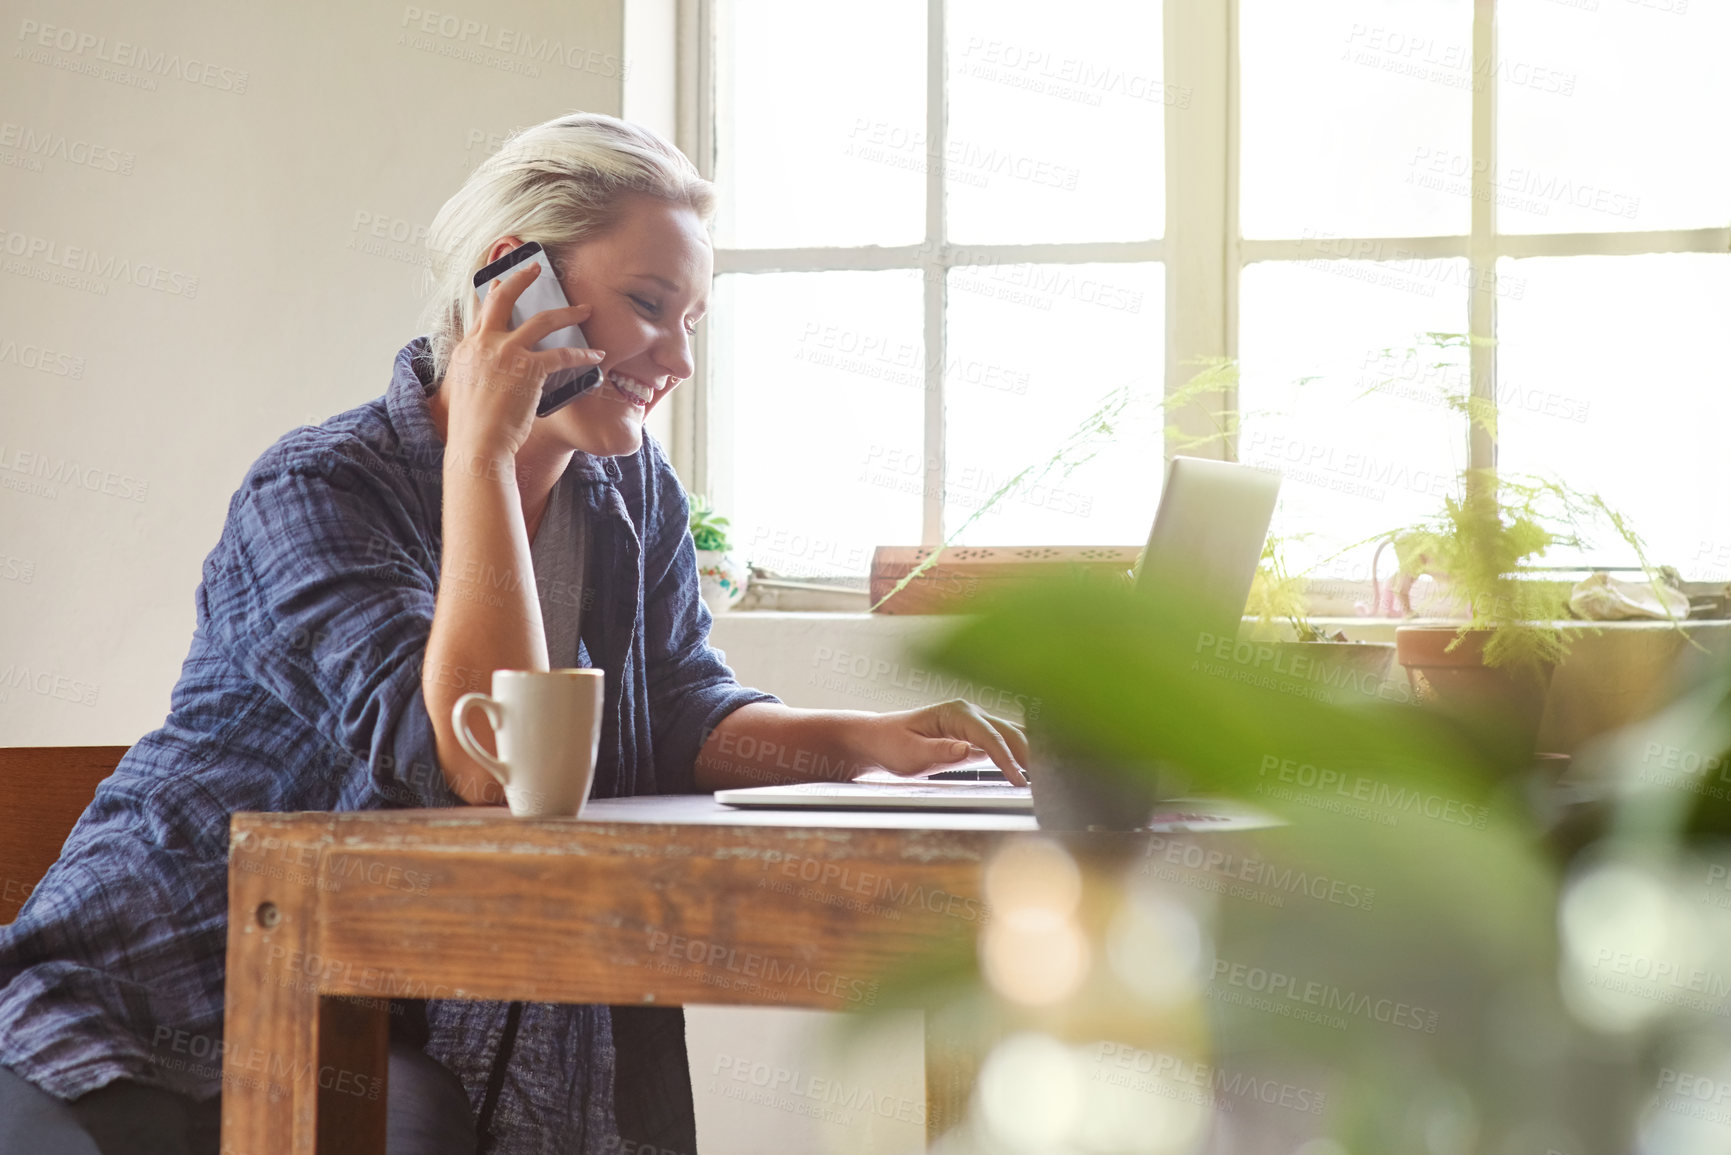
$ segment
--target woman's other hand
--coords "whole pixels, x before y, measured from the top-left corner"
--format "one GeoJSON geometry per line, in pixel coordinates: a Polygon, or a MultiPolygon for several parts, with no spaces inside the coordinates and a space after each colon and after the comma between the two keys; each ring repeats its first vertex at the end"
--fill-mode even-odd
{"type": "Polygon", "coordinates": [[[914,775],[985,754],[1002,770],[1009,783],[1027,785],[1028,743],[1021,725],[986,713],[962,698],[889,714],[849,710],[800,709],[775,702],[750,702],[723,717],[700,750],[695,769],[697,788],[706,790],[812,781],[848,781],[870,770],[886,770],[899,775],[914,775]]]}
{"type": "Polygon", "coordinates": [[[493,284],[482,303],[475,328],[455,346],[443,385],[448,409],[447,444],[492,460],[502,454],[514,458],[529,435],[544,380],[556,370],[598,365],[605,356],[604,350],[585,348],[556,348],[537,352],[533,346],[553,331],[585,321],[592,310],[585,304],[541,311],[513,331],[509,322],[516,300],[542,270],[538,262],[528,262],[493,284]]]}
{"type": "Polygon", "coordinates": [[[1011,783],[1025,786],[1029,752],[1025,733],[1017,723],[988,714],[963,698],[924,707],[872,716],[860,743],[860,758],[899,775],[912,775],[983,754],[989,757],[1011,783]]]}

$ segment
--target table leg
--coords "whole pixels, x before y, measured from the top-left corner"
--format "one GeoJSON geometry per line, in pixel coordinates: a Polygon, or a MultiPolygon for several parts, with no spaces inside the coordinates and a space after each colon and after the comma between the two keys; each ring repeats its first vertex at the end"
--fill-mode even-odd
{"type": "Polygon", "coordinates": [[[389,1032],[389,1011],[376,1001],[325,997],[320,1001],[318,1047],[317,1151],[322,1155],[382,1155],[385,1151],[389,1032]]]}
{"type": "Polygon", "coordinates": [[[225,988],[225,1037],[222,1149],[226,1155],[378,1155],[384,1151],[388,1003],[320,996],[318,985],[325,962],[318,957],[318,887],[272,877],[271,858],[283,859],[281,846],[265,847],[262,837],[253,832],[233,842],[230,861],[230,917],[225,988]]]}

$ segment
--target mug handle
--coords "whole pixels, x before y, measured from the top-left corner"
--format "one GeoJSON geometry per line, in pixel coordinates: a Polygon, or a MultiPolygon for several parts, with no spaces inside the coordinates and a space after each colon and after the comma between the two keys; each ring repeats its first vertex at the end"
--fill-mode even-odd
{"type": "Polygon", "coordinates": [[[467,727],[467,714],[471,708],[478,707],[484,711],[496,734],[503,726],[503,709],[501,703],[483,693],[471,692],[461,696],[453,706],[452,723],[456,738],[463,749],[503,786],[508,786],[508,767],[478,744],[467,727]]]}

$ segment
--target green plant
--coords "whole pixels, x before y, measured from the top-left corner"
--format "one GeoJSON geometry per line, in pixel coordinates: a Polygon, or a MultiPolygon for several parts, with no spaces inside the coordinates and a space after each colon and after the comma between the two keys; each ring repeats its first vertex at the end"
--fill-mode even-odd
{"type": "Polygon", "coordinates": [[[702,495],[692,495],[690,499],[690,513],[689,526],[696,550],[725,552],[732,548],[728,533],[730,523],[728,518],[718,515],[713,509],[708,499],[702,495]]]}
{"type": "MultiPolygon", "coordinates": [[[[1360,544],[1383,541],[1394,547],[1401,578],[1407,585],[1425,573],[1446,582],[1467,618],[1449,649],[1459,646],[1468,630],[1489,630],[1484,653],[1486,665],[1531,669],[1561,660],[1581,627],[1568,627],[1570,584],[1538,577],[1534,564],[1553,548],[1580,549],[1606,527],[1630,550],[1658,594],[1661,572],[1649,563],[1644,544],[1628,519],[1596,493],[1580,490],[1555,478],[1484,468],[1459,470],[1456,492],[1445,496],[1442,509],[1412,524],[1380,533],[1360,544]]],[[[1383,377],[1360,396],[1418,385],[1442,406],[1467,418],[1469,428],[1495,439],[1497,431],[1496,401],[1473,392],[1465,357],[1473,347],[1492,344],[1493,340],[1464,333],[1431,331],[1403,350],[1383,350],[1383,360],[1416,367],[1417,375],[1383,377]]]]}
{"type": "Polygon", "coordinates": [[[1310,618],[1307,591],[1310,579],[1302,573],[1292,573],[1285,555],[1286,538],[1271,532],[1265,540],[1260,562],[1252,583],[1247,606],[1247,615],[1256,619],[1256,631],[1259,637],[1268,638],[1274,636],[1274,622],[1283,621],[1289,625],[1297,641],[1310,642],[1331,640],[1310,618]]]}
{"type": "MultiPolygon", "coordinates": [[[[1412,362],[1422,373],[1412,380],[1423,393],[1427,388],[1440,406],[1467,418],[1469,424],[1494,438],[1497,433],[1497,409],[1494,399],[1473,394],[1469,384],[1468,366],[1460,358],[1473,348],[1494,345],[1494,340],[1457,332],[1427,331],[1412,345],[1398,350],[1391,348],[1381,350],[1381,359],[1403,365],[1412,362]]],[[[1386,376],[1362,392],[1361,397],[1408,387],[1409,378],[1386,376]]]]}
{"type": "Polygon", "coordinates": [[[1411,578],[1421,571],[1445,580],[1467,617],[1450,649],[1460,644],[1467,630],[1489,630],[1484,652],[1486,665],[1532,668],[1560,661],[1582,627],[1568,625],[1570,583],[1541,578],[1533,564],[1553,548],[1580,549],[1589,543],[1595,531],[1608,526],[1635,557],[1657,593],[1661,574],[1649,561],[1644,544],[1628,520],[1596,493],[1583,492],[1555,478],[1486,470],[1462,470],[1457,493],[1446,495],[1440,512],[1386,535],[1394,543],[1403,574],[1411,578]]]}

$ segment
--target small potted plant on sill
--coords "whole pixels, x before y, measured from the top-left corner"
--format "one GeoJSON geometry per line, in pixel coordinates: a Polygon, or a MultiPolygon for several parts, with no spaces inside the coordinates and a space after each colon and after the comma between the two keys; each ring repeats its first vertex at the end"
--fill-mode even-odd
{"type": "Polygon", "coordinates": [[[1407,700],[1406,688],[1388,680],[1395,656],[1394,644],[1354,641],[1338,630],[1327,634],[1310,618],[1307,575],[1292,572],[1285,556],[1289,539],[1272,533],[1265,540],[1261,562],[1252,583],[1246,614],[1256,619],[1252,638],[1275,647],[1274,669],[1309,696],[1328,701],[1407,700]],[[1283,636],[1290,629],[1291,639],[1283,636]]]}
{"type": "Polygon", "coordinates": [[[712,614],[720,614],[738,603],[745,593],[749,580],[749,572],[745,564],[731,553],[732,546],[728,536],[729,520],[715,512],[704,495],[693,495],[690,500],[690,516],[689,525],[695,548],[702,597],[712,614]]]}

